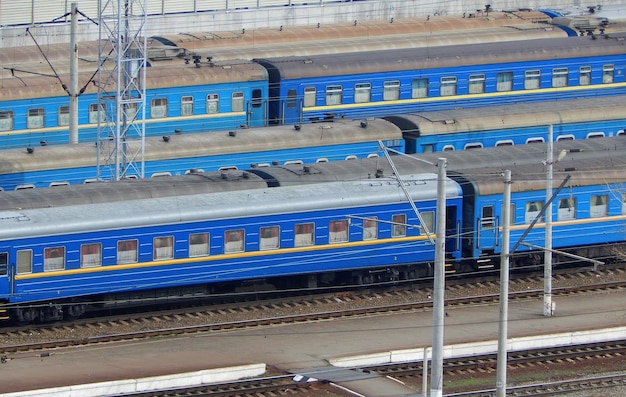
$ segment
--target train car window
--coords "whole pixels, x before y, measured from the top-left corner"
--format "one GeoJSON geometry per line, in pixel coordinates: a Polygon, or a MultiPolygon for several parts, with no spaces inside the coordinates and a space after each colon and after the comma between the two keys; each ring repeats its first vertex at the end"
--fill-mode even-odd
{"type": "Polygon", "coordinates": [[[533,138],[529,138],[526,140],[526,144],[533,143],[544,143],[544,138],[542,137],[531,137],[533,138]]]}
{"type": "Polygon", "coordinates": [[[300,165],[305,163],[301,160],[288,160],[284,162],[284,165],[300,165]]]}
{"type": "Polygon", "coordinates": [[[255,108],[259,108],[262,106],[263,102],[263,97],[262,90],[260,89],[253,89],[252,92],[252,107],[255,108]]]}
{"type": "Polygon", "coordinates": [[[608,65],[603,65],[602,79],[602,83],[607,84],[613,83],[614,79],[614,65],[610,64],[606,64],[608,65]]]}
{"type": "Polygon", "coordinates": [[[474,75],[469,75],[469,94],[477,94],[484,93],[485,91],[485,75],[483,74],[472,74],[474,75]]]}
{"type": "Polygon", "coordinates": [[[155,98],[151,100],[150,115],[151,118],[164,118],[168,116],[168,98],[155,98]]]}
{"type": "Polygon", "coordinates": [[[561,87],[565,87],[569,85],[568,78],[569,75],[568,68],[556,68],[552,70],[552,87],[556,88],[561,87]]]}
{"type": "Polygon", "coordinates": [[[17,259],[16,268],[17,274],[27,274],[32,273],[32,250],[18,250],[17,253],[17,259]]]}
{"type": "Polygon", "coordinates": [[[232,99],[231,108],[233,112],[243,112],[244,110],[244,93],[242,92],[233,92],[232,95],[232,99]]]}
{"type": "MultiPolygon", "coordinates": [[[[543,207],[543,201],[530,201],[525,203],[525,223],[530,224],[540,212],[543,207]]],[[[537,221],[543,221],[543,217],[537,221]]]]}
{"type": "Polygon", "coordinates": [[[325,163],[329,162],[328,158],[318,158],[317,160],[316,158],[316,163],[325,163]]]}
{"type": "Polygon", "coordinates": [[[428,79],[426,78],[421,78],[417,79],[413,79],[412,82],[412,98],[424,98],[428,97],[428,79]]]}
{"type": "Polygon", "coordinates": [[[477,149],[484,147],[482,143],[469,143],[464,145],[464,150],[477,149]]]}
{"type": "Polygon", "coordinates": [[[621,197],[622,207],[622,211],[621,209],[622,215],[626,215],[626,193],[622,193],[621,197]]]}
{"type": "Polygon", "coordinates": [[[385,81],[383,84],[383,100],[386,101],[398,100],[400,97],[400,81],[395,80],[393,81],[385,81]]]}
{"type": "Polygon", "coordinates": [[[337,243],[348,242],[348,220],[347,219],[343,220],[334,220],[330,221],[329,226],[329,243],[337,243]]]}
{"type": "Polygon", "coordinates": [[[287,93],[287,107],[290,108],[296,108],[297,104],[297,91],[294,89],[289,89],[287,93]]]}
{"type": "Polygon", "coordinates": [[[153,239],[153,256],[154,260],[160,260],[173,259],[173,236],[167,236],[163,237],[157,237],[153,239]]]}
{"type": "Polygon", "coordinates": [[[197,174],[204,173],[205,171],[204,169],[200,168],[191,168],[193,169],[189,169],[184,172],[185,175],[192,174],[197,174]]]}
{"type": "Polygon", "coordinates": [[[565,134],[563,135],[559,135],[556,139],[556,141],[564,141],[575,140],[575,139],[574,135],[570,134],[565,134]]]}
{"type": "Polygon", "coordinates": [[[14,112],[12,111],[0,111],[0,131],[6,131],[13,130],[14,126],[14,112]]]}
{"type": "Polygon", "coordinates": [[[371,153],[367,155],[367,158],[377,158],[379,157],[378,153],[371,153]]]}
{"type": "Polygon", "coordinates": [[[65,181],[53,181],[49,183],[49,187],[65,186],[69,186],[70,184],[69,182],[65,181]]]}
{"type": "Polygon", "coordinates": [[[455,151],[455,147],[452,145],[445,145],[442,149],[442,151],[455,151]]]}
{"type": "Polygon", "coordinates": [[[44,128],[44,108],[33,108],[28,110],[27,117],[27,128],[44,128]]]}
{"type": "Polygon", "coordinates": [[[18,185],[13,189],[16,191],[18,190],[33,189],[35,188],[35,185],[30,183],[28,184],[24,184],[18,185]]]}
{"type": "Polygon", "coordinates": [[[600,138],[605,137],[605,133],[603,132],[591,132],[587,134],[586,138],[589,139],[596,138],[600,138]]]}
{"type": "Polygon", "coordinates": [[[102,265],[102,247],[101,243],[91,243],[87,244],[82,244],[81,247],[80,268],[87,268],[98,267],[102,265]]]}
{"type": "Polygon", "coordinates": [[[197,233],[189,235],[189,256],[192,257],[204,256],[208,256],[210,252],[209,249],[209,233],[197,233]]]}
{"type": "MultiPolygon", "coordinates": [[[[511,203],[510,206],[510,224],[514,224],[515,222],[515,208],[516,208],[514,203],[511,203]]],[[[504,212],[502,208],[504,207],[502,205],[501,208],[501,214],[505,213],[504,212]]],[[[504,223],[504,218],[503,221],[504,223]]]]}
{"type": "Polygon", "coordinates": [[[194,98],[191,96],[183,96],[181,99],[181,116],[190,116],[194,114],[194,98]]]}
{"type": "Polygon", "coordinates": [[[369,218],[363,219],[363,240],[372,240],[378,238],[378,217],[371,217],[369,218]]]}
{"type": "Polygon", "coordinates": [[[124,106],[123,111],[126,118],[126,122],[129,123],[137,119],[138,113],[138,107],[137,103],[125,103],[124,106]]]}
{"type": "Polygon", "coordinates": [[[297,247],[313,245],[314,241],[314,223],[304,223],[302,224],[297,224],[295,227],[295,231],[294,246],[297,247]]]}
{"type": "Polygon", "coordinates": [[[64,106],[60,106],[58,107],[57,118],[57,125],[60,126],[68,126],[69,124],[69,106],[65,105],[64,106]]]}
{"type": "Polygon", "coordinates": [[[355,160],[359,158],[355,155],[347,155],[345,158],[345,160],[355,160]]]}
{"type": "Polygon", "coordinates": [[[166,176],[172,176],[171,172],[167,171],[163,171],[161,172],[156,172],[151,175],[151,178],[154,178],[166,176]]]}
{"type": "Polygon", "coordinates": [[[304,90],[304,101],[303,106],[306,107],[311,107],[316,105],[316,87],[305,87],[304,90]]]}
{"type": "Polygon", "coordinates": [[[89,105],[89,123],[93,124],[97,124],[99,122],[105,122],[106,120],[106,109],[104,104],[100,104],[100,108],[97,103],[94,103],[89,105]]]}
{"type": "Polygon", "coordinates": [[[340,85],[330,85],[326,87],[326,105],[340,105],[342,102],[342,86],[340,85]]]}
{"type": "Polygon", "coordinates": [[[406,215],[404,214],[395,214],[397,215],[392,215],[392,237],[402,237],[406,236],[406,215]]]}
{"type": "Polygon", "coordinates": [[[427,229],[430,233],[434,233],[435,231],[435,213],[432,211],[425,211],[420,213],[423,221],[424,222],[422,226],[427,229]]]}
{"type": "Polygon", "coordinates": [[[490,206],[486,206],[482,207],[481,226],[483,228],[490,228],[494,227],[495,223],[494,206],[488,205],[490,206]]]}
{"type": "Polygon", "coordinates": [[[602,217],[608,215],[608,195],[592,195],[590,202],[590,217],[602,217]]]}
{"type": "Polygon", "coordinates": [[[224,237],[224,252],[227,253],[244,252],[244,229],[238,229],[236,230],[229,230],[225,232],[224,237]]]}
{"type": "Polygon", "coordinates": [[[138,252],[137,250],[138,244],[137,240],[125,240],[117,242],[117,260],[118,264],[138,263],[138,252]]]}
{"type": "Polygon", "coordinates": [[[0,252],[0,275],[7,275],[8,269],[8,253],[6,252],[0,252]]]}
{"type": "Polygon", "coordinates": [[[572,197],[570,198],[558,199],[558,205],[557,220],[562,221],[567,220],[571,220],[576,218],[575,214],[576,208],[576,199],[572,197]]]}
{"type": "Polygon", "coordinates": [[[45,272],[49,271],[53,271],[62,270],[65,268],[65,247],[60,246],[56,247],[44,248],[44,258],[43,267],[45,272]]]}
{"type": "Polygon", "coordinates": [[[278,226],[271,226],[267,227],[260,227],[260,249],[265,250],[278,249],[280,246],[280,242],[279,237],[280,235],[278,226]]]}
{"type": "Polygon", "coordinates": [[[219,111],[219,95],[217,94],[208,94],[207,96],[206,111],[208,114],[212,114],[220,112],[219,111]]]}
{"type": "Polygon", "coordinates": [[[513,90],[513,72],[498,72],[496,78],[496,91],[500,92],[511,91],[513,90]]]}
{"type": "Polygon", "coordinates": [[[590,85],[592,80],[591,81],[592,76],[591,73],[592,69],[591,66],[582,66],[580,67],[579,76],[579,85],[590,85]]]}
{"type": "Polygon", "coordinates": [[[514,146],[514,142],[511,140],[501,140],[496,142],[495,147],[506,146],[514,146]]]}
{"type": "Polygon", "coordinates": [[[371,102],[371,83],[355,83],[354,103],[364,103],[371,102]]]}
{"type": "Polygon", "coordinates": [[[525,72],[524,85],[524,90],[538,89],[540,88],[541,78],[541,71],[539,70],[529,70],[525,72]]]}
{"type": "Polygon", "coordinates": [[[624,134],[626,134],[626,130],[620,129],[622,130],[618,130],[616,134],[616,136],[626,135],[624,134]]]}
{"type": "Polygon", "coordinates": [[[452,96],[457,94],[457,77],[453,76],[446,76],[441,78],[440,83],[440,96],[452,96]]]}

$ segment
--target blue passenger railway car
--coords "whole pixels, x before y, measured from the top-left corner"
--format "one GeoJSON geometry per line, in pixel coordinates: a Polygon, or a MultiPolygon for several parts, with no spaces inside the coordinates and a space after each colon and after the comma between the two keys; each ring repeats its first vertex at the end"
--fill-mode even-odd
{"type": "MultiPolygon", "coordinates": [[[[161,135],[165,131],[172,133],[176,130],[194,131],[221,130],[265,125],[267,89],[267,73],[260,65],[249,61],[212,62],[204,67],[198,68],[180,61],[169,66],[146,68],[146,107],[145,136],[161,135]]],[[[0,148],[35,146],[44,140],[48,145],[68,143],[69,127],[69,101],[61,82],[53,76],[2,79],[3,90],[0,105],[0,148]]],[[[79,86],[85,88],[80,97],[78,112],[79,142],[94,142],[98,139],[97,130],[98,122],[104,123],[113,109],[98,108],[97,85],[89,81],[94,73],[81,73],[79,86]]],[[[133,121],[138,117],[136,108],[129,108],[128,119],[133,121]]]]}
{"type": "Polygon", "coordinates": [[[305,122],[343,115],[347,117],[381,117],[400,113],[528,102],[618,94],[624,92],[625,34],[614,34],[599,40],[591,36],[461,45],[311,56],[268,58],[255,60],[269,71],[269,109],[270,121],[277,123],[305,122]]]}
{"type": "Polygon", "coordinates": [[[578,140],[623,135],[626,127],[626,97],[622,95],[614,96],[538,102],[525,102],[508,105],[490,106],[478,108],[466,108],[385,116],[384,119],[390,121],[402,130],[407,153],[445,152],[455,150],[462,150],[547,142],[549,127],[552,126],[554,141],[578,140]]]}
{"type": "MultiPolygon", "coordinates": [[[[144,138],[144,177],[158,177],[166,175],[180,175],[193,172],[240,169],[244,170],[252,166],[266,167],[272,164],[324,162],[368,157],[379,155],[379,140],[394,150],[404,152],[404,141],[400,129],[390,122],[380,119],[352,120],[345,119],[332,122],[285,126],[278,126],[193,134],[172,134],[144,138]]],[[[102,160],[99,175],[96,168],[98,147],[92,143],[38,146],[28,151],[24,149],[14,149],[0,150],[0,190],[10,190],[95,182],[97,175],[102,180],[112,180],[115,172],[114,164],[108,165],[102,160]]],[[[105,160],[113,149],[112,140],[101,145],[100,158],[105,160]]],[[[139,141],[127,141],[128,149],[134,152],[139,150],[139,141]]],[[[141,175],[127,175],[135,179],[141,175]]]]}
{"type": "MultiPolygon", "coordinates": [[[[114,202],[4,211],[1,218],[0,249],[4,275],[0,281],[0,298],[13,306],[8,310],[20,321],[48,320],[80,315],[91,306],[115,305],[115,295],[123,293],[126,298],[147,299],[153,296],[148,290],[160,289],[184,297],[188,294],[210,293],[218,283],[236,283],[248,280],[278,277],[292,286],[332,283],[371,283],[375,277],[389,277],[389,251],[394,253],[394,261],[405,277],[415,277],[414,272],[434,261],[434,248],[420,230],[402,189],[395,179],[384,178],[376,180],[334,182],[314,185],[256,189],[114,202]],[[58,304],[39,306],[52,300],[58,304]],[[41,241],[36,247],[33,238],[41,241]]],[[[410,182],[404,186],[422,211],[434,213],[436,205],[436,177],[432,174],[405,175],[410,182]]],[[[448,205],[456,207],[460,215],[461,191],[453,181],[447,183],[448,205]]]]}

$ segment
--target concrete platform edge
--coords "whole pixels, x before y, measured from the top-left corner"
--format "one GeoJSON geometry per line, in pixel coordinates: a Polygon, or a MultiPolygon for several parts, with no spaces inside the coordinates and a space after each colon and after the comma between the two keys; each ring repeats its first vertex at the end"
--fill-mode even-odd
{"type": "MultiPolygon", "coordinates": [[[[626,327],[611,328],[546,335],[533,336],[508,339],[507,351],[514,351],[581,344],[626,339],[626,327]]],[[[428,359],[432,358],[430,347],[400,350],[337,358],[328,360],[331,365],[339,367],[354,367],[392,363],[423,361],[425,353],[428,359]]],[[[477,355],[497,353],[498,345],[498,340],[468,343],[444,346],[443,358],[464,357],[477,355]]]]}
{"type": "Polygon", "coordinates": [[[42,396],[89,397],[115,395],[179,387],[190,387],[199,385],[229,381],[263,375],[266,371],[266,364],[252,364],[239,366],[204,370],[161,376],[86,384],[36,390],[24,391],[4,394],[0,394],[3,397],[37,397],[42,396]]]}

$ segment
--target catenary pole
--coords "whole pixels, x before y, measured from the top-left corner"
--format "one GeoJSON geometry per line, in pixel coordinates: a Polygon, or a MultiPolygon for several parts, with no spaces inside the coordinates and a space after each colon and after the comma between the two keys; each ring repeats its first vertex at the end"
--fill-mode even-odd
{"type": "Polygon", "coordinates": [[[500,277],[500,309],[498,339],[497,368],[496,397],[506,397],[506,384],[508,324],[508,303],[509,281],[509,259],[510,234],[511,184],[511,170],[506,170],[504,174],[504,195],[502,211],[502,237],[501,254],[500,277]]]}
{"type": "Polygon", "coordinates": [[[431,384],[430,397],[441,397],[443,385],[443,362],[444,332],[445,274],[444,270],[445,262],[446,215],[446,164],[447,162],[445,158],[439,158],[437,164],[438,169],[437,186],[436,223],[435,259],[434,272],[433,301],[433,330],[431,374],[431,384]]]}

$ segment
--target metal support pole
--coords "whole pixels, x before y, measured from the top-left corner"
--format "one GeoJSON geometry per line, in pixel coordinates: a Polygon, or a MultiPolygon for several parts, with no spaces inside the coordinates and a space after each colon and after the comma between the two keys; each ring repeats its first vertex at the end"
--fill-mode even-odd
{"type": "Polygon", "coordinates": [[[549,124],[548,133],[547,171],[546,192],[546,199],[545,230],[544,273],[544,305],[543,312],[544,316],[549,317],[553,316],[552,299],[552,285],[551,281],[552,277],[552,202],[550,199],[552,195],[553,169],[554,160],[553,157],[553,126],[549,124]]]}
{"type": "Polygon", "coordinates": [[[76,34],[77,36],[77,3],[71,3],[71,21],[70,44],[70,63],[69,96],[69,143],[71,144],[78,143],[78,54],[76,34]]]}
{"type": "Polygon", "coordinates": [[[431,375],[431,384],[430,397],[441,397],[443,385],[443,363],[444,331],[445,275],[444,271],[445,261],[446,215],[446,158],[439,158],[437,163],[438,169],[437,187],[436,224],[435,258],[434,271],[433,302],[433,335],[432,352],[431,375]]]}
{"type": "Polygon", "coordinates": [[[497,397],[506,397],[507,357],[508,321],[508,303],[509,281],[509,269],[510,221],[511,197],[511,170],[506,170],[504,176],[504,196],[502,212],[502,235],[500,277],[500,311],[498,341],[497,368],[496,393],[497,397]]]}
{"type": "Polygon", "coordinates": [[[428,393],[428,372],[429,352],[430,348],[426,347],[424,348],[423,359],[423,363],[422,384],[422,395],[427,397],[428,393]]]}

